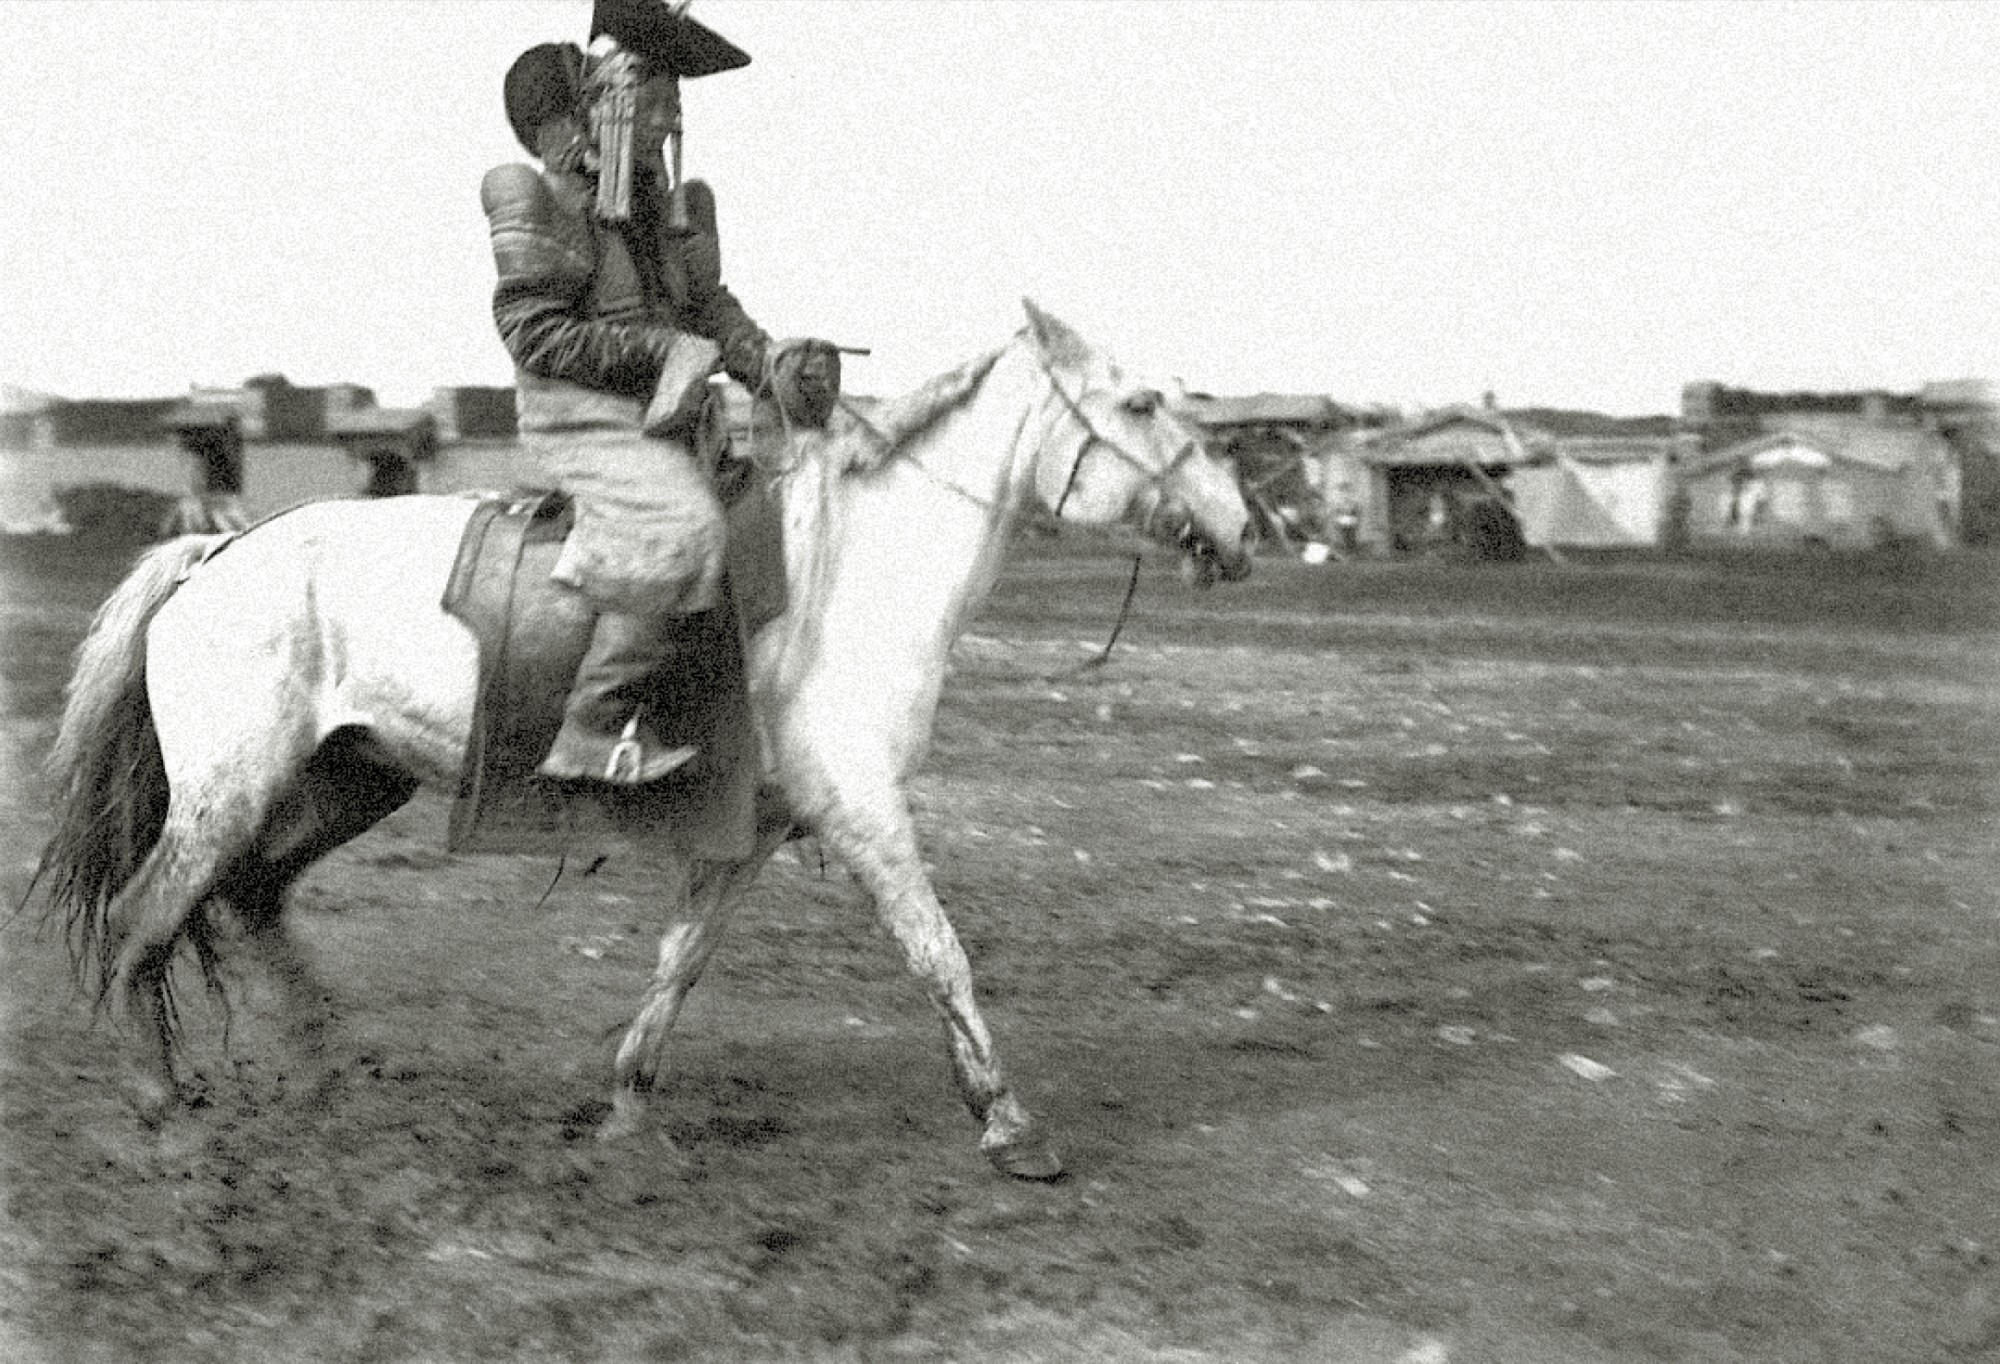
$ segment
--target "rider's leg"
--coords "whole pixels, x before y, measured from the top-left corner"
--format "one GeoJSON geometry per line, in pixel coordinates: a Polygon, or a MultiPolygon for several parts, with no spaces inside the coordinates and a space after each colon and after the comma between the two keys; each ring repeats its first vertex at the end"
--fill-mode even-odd
{"type": "Polygon", "coordinates": [[[701,653],[707,637],[697,617],[682,616],[651,617],[616,611],[600,614],[566,706],[560,732],[539,770],[542,775],[560,779],[591,779],[629,785],[659,780],[690,761],[698,751],[693,745],[667,743],[660,736],[676,719],[675,715],[650,715],[645,707],[658,696],[687,692],[681,682],[704,671],[701,653]]]}
{"type": "Polygon", "coordinates": [[[560,735],[540,770],[545,776],[632,784],[659,779],[689,761],[695,750],[670,738],[675,721],[701,701],[702,680],[714,670],[706,615],[720,600],[725,525],[721,508],[691,450],[678,442],[638,438],[626,433],[582,433],[551,440],[543,460],[575,500],[576,523],[551,576],[579,590],[600,614],[569,699],[560,735]]]}

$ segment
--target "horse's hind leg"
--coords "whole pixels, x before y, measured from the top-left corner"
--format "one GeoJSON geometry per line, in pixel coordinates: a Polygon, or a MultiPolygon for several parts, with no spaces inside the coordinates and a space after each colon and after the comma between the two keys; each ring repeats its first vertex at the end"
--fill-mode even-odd
{"type": "Polygon", "coordinates": [[[173,1062],[176,1017],[171,984],[172,961],[194,914],[208,898],[220,871],[252,844],[256,829],[255,818],[238,805],[232,808],[206,807],[178,798],[172,801],[157,844],[106,914],[117,946],[105,984],[106,997],[141,1039],[142,1053],[132,1077],[133,1100],[143,1122],[157,1126],[177,1099],[173,1062]]]}
{"type": "Polygon", "coordinates": [[[686,996],[713,954],[732,907],[701,891],[688,865],[676,862],[668,868],[668,884],[662,888],[667,909],[654,972],[638,1010],[620,1042],[613,1068],[612,1110],[598,1130],[599,1141],[620,1141],[636,1134],[645,1124],[649,1096],[663,1067],[667,1040],[686,996]]]}
{"type": "Polygon", "coordinates": [[[621,1041],[614,1065],[612,1111],[597,1133],[601,1141],[616,1141],[638,1132],[645,1122],[648,1098],[664,1065],[667,1040],[687,995],[712,956],[735,907],[767,859],[789,836],[793,819],[782,802],[760,795],[758,826],[752,854],[740,863],[702,863],[698,872],[675,868],[676,883],[668,888],[669,913],[662,934],[656,968],[639,1009],[621,1041]]]}
{"type": "Polygon", "coordinates": [[[322,1088],[325,1077],[325,1035],[330,1016],[325,995],[283,919],[287,893],[300,876],[323,856],[361,834],[409,800],[418,785],[415,776],[370,756],[360,731],[340,729],[320,746],[298,777],[274,805],[252,848],[218,880],[214,895],[227,903],[242,934],[242,943],[276,991],[292,1052],[315,1074],[314,1092],[322,1088]]]}
{"type": "Polygon", "coordinates": [[[105,987],[113,1006],[136,1024],[148,1053],[135,1087],[141,1118],[157,1123],[176,1097],[172,1064],[176,1024],[170,971],[177,947],[187,941],[202,949],[213,943],[208,920],[193,921],[220,882],[253,850],[271,812],[301,772],[316,746],[307,704],[285,684],[298,658],[252,650],[253,668],[232,678],[230,693],[219,697],[210,661],[218,650],[247,648],[241,639],[176,636],[175,599],[154,620],[146,681],[169,797],[161,834],[138,874],[107,911],[108,940],[114,947],[105,987]],[[162,647],[163,632],[175,647],[162,647]]]}

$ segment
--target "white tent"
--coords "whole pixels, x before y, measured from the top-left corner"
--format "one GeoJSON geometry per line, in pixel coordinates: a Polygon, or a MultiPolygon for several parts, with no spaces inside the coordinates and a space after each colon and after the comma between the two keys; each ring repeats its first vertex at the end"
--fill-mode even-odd
{"type": "Polygon", "coordinates": [[[1670,484],[1667,446],[1657,441],[1559,443],[1550,462],[1514,470],[1505,480],[1528,545],[1579,548],[1653,547],[1661,543],[1670,484]]]}

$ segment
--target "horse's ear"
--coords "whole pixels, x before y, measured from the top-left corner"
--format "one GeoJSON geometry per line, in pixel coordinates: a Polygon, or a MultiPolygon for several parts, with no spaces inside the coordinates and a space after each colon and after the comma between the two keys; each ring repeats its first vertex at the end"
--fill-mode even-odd
{"type": "Polygon", "coordinates": [[[1031,299],[1023,297],[1023,304],[1040,349],[1047,360],[1053,364],[1076,365],[1084,363],[1088,357],[1088,348],[1080,336],[1065,323],[1044,311],[1031,299]]]}

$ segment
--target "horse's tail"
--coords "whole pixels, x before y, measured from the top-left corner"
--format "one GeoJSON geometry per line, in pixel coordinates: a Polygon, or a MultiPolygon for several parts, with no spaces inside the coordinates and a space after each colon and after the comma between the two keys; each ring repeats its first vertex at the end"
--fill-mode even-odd
{"type": "Polygon", "coordinates": [[[111,902],[130,881],[161,835],[168,805],[169,785],[145,685],[147,627],[193,565],[210,553],[223,536],[185,536],[150,549],[99,608],[77,653],[58,733],[45,767],[56,820],[30,888],[46,882],[48,917],[60,917],[78,983],[101,994],[108,987],[113,945],[107,918],[111,902]]]}

